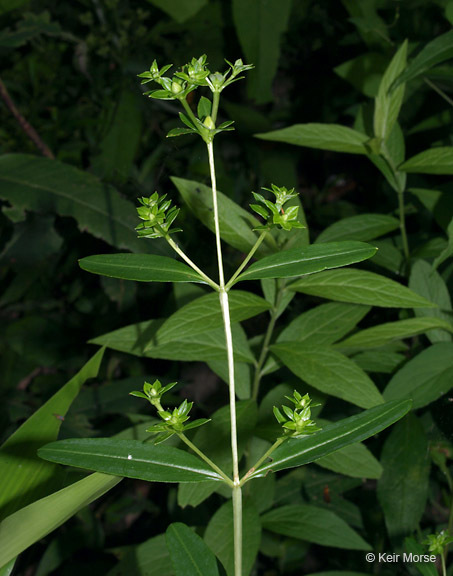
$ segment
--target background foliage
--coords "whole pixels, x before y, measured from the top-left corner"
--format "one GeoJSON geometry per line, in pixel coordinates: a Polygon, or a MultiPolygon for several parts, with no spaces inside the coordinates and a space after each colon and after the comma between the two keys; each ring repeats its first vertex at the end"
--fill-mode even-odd
{"type": "MultiPolygon", "coordinates": [[[[377,307],[355,295],[350,303],[321,303],[337,291],[333,276],[330,294],[299,284],[306,298],[294,298],[280,319],[272,359],[281,370],[263,378],[259,409],[251,402],[247,360],[256,350],[268,319],[262,314],[245,320],[240,357],[243,443],[258,421],[258,444],[276,435],[270,420],[272,406],[294,388],[317,379],[299,368],[307,362],[285,343],[325,317],[334,333],[309,342],[332,345],[360,324],[360,338],[349,336],[336,348],[355,359],[386,399],[398,398],[407,381],[414,382],[414,413],[367,444],[371,453],[351,453],[323,467],[312,465],[273,480],[265,478],[245,509],[245,532],[249,547],[248,565],[261,574],[296,574],[343,570],[371,573],[361,550],[401,551],[404,538],[451,525],[451,470],[453,422],[449,392],[453,379],[451,332],[452,242],[452,158],[429,160],[407,180],[406,218],[411,260],[405,263],[398,231],[398,205],[393,188],[363,154],[344,154],[289,138],[257,139],[254,135],[306,123],[340,124],[367,132],[367,122],[385,69],[406,38],[409,61],[430,41],[451,31],[453,3],[447,0],[392,1],[236,0],[81,0],[56,6],[40,1],[0,0],[0,46],[1,80],[21,115],[33,126],[49,150],[37,149],[7,105],[0,105],[0,184],[1,366],[0,433],[4,441],[68,381],[92,379],[69,408],[63,402],[51,412],[63,438],[143,434],[148,418],[140,403],[126,394],[154,377],[183,383],[178,395],[195,399],[201,416],[220,410],[218,425],[221,434],[227,393],[216,351],[203,348],[202,338],[176,365],[168,353],[128,354],[101,336],[144,320],[164,319],[204,293],[195,286],[134,283],[82,273],[77,260],[93,254],[126,251],[169,254],[164,244],[136,239],[135,197],[166,192],[180,205],[185,246],[193,259],[215,276],[216,265],[205,245],[212,244],[211,232],[196,221],[206,217],[194,199],[192,180],[206,185],[209,176],[203,144],[188,137],[165,140],[164,135],[180,122],[173,103],[144,99],[136,76],[153,62],[178,64],[206,52],[212,70],[240,57],[256,66],[246,83],[235,84],[223,101],[222,120],[235,119],[236,132],[216,139],[219,190],[247,210],[251,191],[274,182],[299,191],[312,241],[365,240],[379,247],[378,255],[361,268],[406,285],[440,308],[377,307]],[[89,340],[108,345],[98,374],[92,363],[79,370],[97,352],[89,340]],[[344,539],[313,536],[321,525],[344,539]],[[400,322],[397,329],[380,326],[400,322]],[[357,478],[350,471],[361,464],[357,478]]],[[[14,574],[173,574],[162,534],[171,521],[173,539],[183,530],[178,522],[208,527],[203,537],[229,571],[228,556],[222,557],[221,544],[231,505],[208,484],[196,492],[189,483],[178,488],[127,480],[24,553],[17,563],[14,574]]],[[[405,137],[406,159],[432,147],[452,147],[452,42],[446,40],[443,58],[407,83],[399,121],[405,137]]],[[[329,397],[321,417],[334,420],[354,413],[354,408],[327,386],[317,393],[323,403],[329,397]]],[[[235,214],[229,244],[245,252],[250,243],[235,214]]],[[[83,477],[72,471],[56,479],[53,467],[36,471],[62,487],[83,477]]],[[[232,272],[240,261],[234,249],[226,245],[225,264],[232,272]]],[[[199,430],[199,440],[209,452],[209,433],[199,430]]],[[[27,493],[23,506],[49,492],[27,493]]],[[[378,402],[371,387],[366,406],[378,402]]],[[[23,442],[35,441],[36,429],[23,442]]],[[[13,510],[2,507],[2,519],[13,510]]],[[[395,572],[381,565],[381,574],[395,572]]],[[[256,284],[247,287],[261,295],[256,284]]]]}

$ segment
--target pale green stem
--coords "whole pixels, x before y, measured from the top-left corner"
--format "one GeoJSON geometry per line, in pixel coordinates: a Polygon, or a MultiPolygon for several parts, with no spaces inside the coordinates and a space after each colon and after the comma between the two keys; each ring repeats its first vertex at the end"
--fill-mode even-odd
{"type": "Polygon", "coordinates": [[[221,246],[217,194],[215,167],[212,141],[207,143],[213,199],[213,208],[219,276],[219,284],[220,288],[219,295],[224,325],[227,351],[229,396],[230,412],[231,445],[233,469],[233,499],[234,533],[234,552],[235,576],[241,576],[242,572],[242,497],[239,476],[239,466],[237,440],[236,406],[235,393],[234,354],[228,296],[225,286],[221,246]]]}
{"type": "Polygon", "coordinates": [[[261,244],[267,234],[268,230],[264,230],[257,240],[247,256],[244,260],[230,279],[226,285],[226,291],[234,284],[234,282],[253,256],[261,244]]]}
{"type": "Polygon", "coordinates": [[[261,378],[262,376],[262,370],[266,361],[269,349],[269,345],[278,315],[278,309],[284,289],[285,281],[283,283],[279,288],[274,306],[271,311],[271,317],[264,339],[259,359],[255,371],[252,392],[252,398],[256,400],[258,396],[261,378]]]}
{"type": "Polygon", "coordinates": [[[214,123],[216,122],[218,110],[220,94],[220,93],[216,91],[214,92],[213,93],[213,100],[211,113],[211,117],[214,123]]]}
{"type": "Polygon", "coordinates": [[[442,572],[443,576],[447,576],[446,564],[446,560],[445,553],[443,553],[441,554],[442,572]]]}
{"type": "Polygon", "coordinates": [[[275,449],[283,443],[287,438],[285,437],[279,437],[274,443],[265,453],[254,465],[243,477],[241,481],[241,485],[244,485],[249,479],[250,475],[254,473],[265,460],[273,453],[275,449]]]}
{"type": "Polygon", "coordinates": [[[447,94],[443,91],[436,85],[427,78],[425,77],[424,79],[425,83],[429,86],[438,94],[451,106],[453,106],[453,99],[449,98],[447,94]]]}
{"type": "Polygon", "coordinates": [[[410,256],[409,247],[406,230],[405,219],[404,192],[398,192],[399,215],[400,221],[400,228],[404,254],[405,256],[406,262],[408,261],[410,256]]]}
{"type": "Polygon", "coordinates": [[[203,452],[194,444],[188,439],[184,433],[177,433],[178,437],[193,451],[201,458],[215,471],[220,475],[229,486],[233,487],[234,485],[232,480],[203,452]]]}
{"type": "Polygon", "coordinates": [[[181,99],[180,101],[183,106],[189,117],[192,121],[195,127],[197,127],[196,118],[186,99],[181,99]]]}
{"type": "Polygon", "coordinates": [[[178,255],[180,255],[183,260],[195,271],[216,291],[219,291],[219,285],[203,272],[184,252],[173,240],[169,235],[164,235],[165,238],[169,244],[178,255]]]}

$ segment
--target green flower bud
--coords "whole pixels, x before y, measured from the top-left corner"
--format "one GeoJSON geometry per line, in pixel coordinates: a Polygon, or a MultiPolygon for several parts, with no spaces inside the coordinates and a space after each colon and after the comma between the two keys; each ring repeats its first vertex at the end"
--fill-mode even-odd
{"type": "Polygon", "coordinates": [[[212,119],[211,116],[207,116],[204,121],[204,123],[203,123],[205,127],[211,130],[215,129],[215,124],[212,119]]]}

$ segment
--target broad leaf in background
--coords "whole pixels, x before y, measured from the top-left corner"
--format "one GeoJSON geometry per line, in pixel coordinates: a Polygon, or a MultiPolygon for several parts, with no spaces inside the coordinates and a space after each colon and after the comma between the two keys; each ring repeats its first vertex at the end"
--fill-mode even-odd
{"type": "Polygon", "coordinates": [[[372,257],[377,250],[373,246],[360,242],[335,242],[310,246],[282,251],[263,258],[259,261],[252,264],[245,272],[241,273],[235,281],[269,278],[285,278],[311,274],[332,268],[340,267],[359,262],[372,257]]]}
{"type": "Polygon", "coordinates": [[[100,154],[93,159],[92,164],[94,171],[99,177],[110,179],[114,178],[123,182],[129,178],[141,135],[142,127],[142,118],[140,109],[139,92],[132,92],[126,88],[122,90],[110,128],[100,145],[100,154]]]}
{"type": "Polygon", "coordinates": [[[218,576],[218,568],[216,558],[214,554],[201,538],[196,533],[183,523],[173,523],[168,528],[166,532],[166,538],[167,546],[169,550],[175,576],[198,576],[203,575],[218,576]]]}
{"type": "Polygon", "coordinates": [[[276,343],[282,343],[286,341],[301,342],[307,341],[313,345],[328,345],[333,343],[340,339],[353,329],[366,315],[370,311],[371,307],[358,304],[338,303],[333,302],[320,305],[303,313],[287,325],[280,333],[277,339],[276,343]]]}
{"type": "Polygon", "coordinates": [[[378,91],[380,82],[389,61],[381,54],[377,52],[367,52],[336,66],[333,70],[337,75],[347,81],[358,90],[365,95],[371,98],[376,98],[378,91]]]}
{"type": "Polygon", "coordinates": [[[44,445],[57,439],[63,418],[86,380],[97,376],[100,364],[105,350],[101,349],[92,357],[78,373],[29,418],[13,433],[0,448],[0,462],[1,468],[4,472],[0,477],[0,517],[4,518],[33,501],[47,495],[56,488],[61,478],[56,467],[38,458],[36,454],[37,449],[44,445]]]}
{"type": "Polygon", "coordinates": [[[263,528],[276,533],[318,544],[350,550],[367,550],[371,549],[370,545],[342,519],[332,512],[316,506],[304,505],[291,505],[278,508],[266,513],[261,517],[263,528]]]}
{"type": "MultiPolygon", "coordinates": [[[[212,517],[209,522],[204,535],[204,540],[209,547],[216,555],[223,565],[228,576],[234,576],[233,522],[233,513],[232,502],[228,501],[220,507],[212,517]]],[[[255,507],[251,501],[243,500],[243,540],[244,544],[242,562],[242,574],[250,574],[258,552],[261,540],[261,524],[259,516],[255,507]]]]}
{"type": "Polygon", "coordinates": [[[403,102],[405,87],[401,83],[397,89],[389,90],[395,80],[401,73],[404,69],[406,65],[407,50],[408,42],[406,40],[396,53],[383,76],[380,84],[378,94],[375,100],[374,123],[374,135],[383,143],[387,140],[398,117],[403,102]]]}
{"type": "Polygon", "coordinates": [[[105,474],[95,473],[61,490],[34,502],[9,516],[0,523],[0,567],[5,564],[39,540],[64,523],[81,509],[100,497],[119,483],[123,479],[105,474]]]}
{"type": "Polygon", "coordinates": [[[449,31],[441,35],[430,42],[424,47],[406,68],[402,74],[397,78],[392,87],[394,89],[398,88],[402,83],[407,82],[423,74],[431,68],[453,57],[453,31],[449,31]]]}
{"type": "Polygon", "coordinates": [[[398,169],[408,173],[415,173],[441,175],[453,175],[453,147],[438,147],[423,151],[404,162],[398,169]]]}
{"type": "Polygon", "coordinates": [[[367,135],[347,127],[335,124],[331,124],[310,123],[308,124],[298,124],[278,130],[262,134],[256,134],[255,137],[265,140],[276,141],[310,148],[355,154],[367,154],[367,150],[364,144],[370,139],[367,135]]]}
{"type": "MultiPolygon", "coordinates": [[[[226,243],[243,252],[248,253],[255,243],[258,237],[253,228],[259,227],[260,223],[253,215],[242,208],[218,190],[217,195],[219,215],[220,236],[226,243]]],[[[173,177],[172,181],[180,193],[184,201],[195,216],[208,228],[214,233],[214,225],[212,199],[212,188],[194,181],[173,177]]],[[[257,251],[256,255],[259,257],[270,251],[268,245],[275,251],[277,246],[273,238],[268,234],[264,242],[257,251]]]]}
{"type": "Polygon", "coordinates": [[[411,413],[395,426],[386,440],[382,452],[381,461],[384,471],[379,481],[377,490],[378,498],[384,512],[386,525],[390,538],[398,539],[416,530],[425,508],[428,491],[430,464],[428,441],[420,421],[411,413]]]}
{"type": "Polygon", "coordinates": [[[383,398],[373,382],[363,370],[352,360],[335,350],[327,346],[304,344],[297,342],[281,342],[270,347],[271,351],[297,376],[315,388],[325,393],[345,400],[363,408],[370,408],[383,402],[383,398]]]}
{"type": "Polygon", "coordinates": [[[297,280],[288,286],[288,289],[337,301],[383,307],[420,308],[436,306],[404,286],[383,276],[367,271],[352,269],[331,270],[297,280]]]}
{"type": "MultiPolygon", "coordinates": [[[[395,371],[395,369],[406,361],[406,357],[402,352],[406,352],[404,344],[401,346],[402,350],[396,349],[394,342],[392,344],[376,349],[367,350],[354,355],[353,359],[365,372],[391,374],[395,371]]],[[[402,343],[398,342],[396,344],[400,345],[402,343]]]]}
{"type": "Polygon", "coordinates": [[[360,215],[348,217],[336,222],[322,231],[315,241],[316,243],[331,242],[335,242],[347,240],[353,240],[365,242],[379,237],[399,228],[399,222],[396,218],[382,214],[362,214],[360,215]]]}
{"type": "Polygon", "coordinates": [[[39,456],[49,461],[124,477],[133,478],[154,482],[200,482],[212,480],[223,480],[220,476],[196,456],[177,448],[165,446],[157,446],[133,440],[122,440],[106,438],[91,438],[87,439],[68,439],[48,444],[38,451],[39,456]]]}
{"type": "Polygon", "coordinates": [[[130,249],[137,252],[148,252],[166,254],[170,252],[170,248],[163,242],[145,242],[137,237],[135,230],[138,221],[134,205],[122,198],[114,188],[104,184],[92,175],[58,161],[24,154],[11,154],[0,157],[0,198],[9,201],[16,209],[34,211],[45,214],[49,213],[73,217],[77,222],[79,229],[87,232],[118,248],[130,249]]]}
{"type": "Polygon", "coordinates": [[[145,574],[148,576],[175,576],[171,564],[170,556],[166,544],[165,535],[161,534],[135,546],[128,546],[126,551],[117,565],[107,573],[107,576],[123,576],[126,574],[145,574]]]}
{"type": "Polygon", "coordinates": [[[174,259],[163,256],[143,254],[128,254],[110,254],[89,256],[80,260],[79,264],[82,269],[92,273],[110,277],[143,282],[198,282],[205,283],[202,277],[189,266],[174,259]]]}
{"type": "Polygon", "coordinates": [[[451,332],[453,328],[453,315],[451,299],[448,288],[440,274],[431,268],[430,264],[422,260],[418,260],[412,265],[409,280],[409,288],[428,300],[438,305],[437,309],[427,309],[419,308],[414,310],[416,316],[421,318],[428,316],[434,316],[450,325],[445,329],[433,329],[428,332],[427,336],[432,343],[443,341],[452,341],[451,332]]]}
{"type": "Polygon", "coordinates": [[[203,7],[208,3],[208,0],[147,0],[147,1],[165,12],[178,22],[182,23],[193,16],[203,7]]]}
{"type": "Polygon", "coordinates": [[[441,319],[437,318],[422,317],[381,324],[377,326],[357,332],[348,338],[336,344],[336,348],[343,350],[351,349],[362,349],[380,347],[394,341],[425,333],[437,328],[443,329],[453,333],[453,325],[441,319]]]}
{"type": "Polygon", "coordinates": [[[272,453],[271,461],[263,464],[257,470],[250,474],[249,478],[260,477],[271,471],[275,472],[304,465],[315,461],[346,446],[362,441],[386,428],[404,416],[411,409],[411,402],[403,400],[380,405],[338,422],[331,424],[315,434],[304,438],[287,440],[272,453]]]}
{"type": "Polygon", "coordinates": [[[393,377],[388,384],[383,394],[386,401],[404,398],[412,399],[414,409],[424,407],[449,392],[453,385],[453,342],[439,342],[424,350],[405,364],[393,377]]]}
{"type": "Polygon", "coordinates": [[[241,46],[246,57],[246,62],[255,64],[255,70],[251,73],[247,86],[249,96],[259,104],[263,104],[272,100],[272,84],[279,61],[281,36],[287,29],[291,8],[292,0],[281,0],[277,3],[264,0],[233,0],[232,5],[234,23],[241,46]]]}

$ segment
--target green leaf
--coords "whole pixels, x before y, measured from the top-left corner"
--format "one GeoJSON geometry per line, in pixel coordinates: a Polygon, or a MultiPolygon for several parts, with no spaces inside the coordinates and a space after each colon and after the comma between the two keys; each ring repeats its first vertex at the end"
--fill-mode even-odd
{"type": "Polygon", "coordinates": [[[261,139],[282,142],[295,145],[318,149],[355,154],[367,154],[367,150],[364,144],[370,139],[367,135],[341,125],[331,124],[310,123],[308,124],[298,124],[278,130],[262,134],[256,134],[255,136],[261,139]]]}
{"type": "MultiPolygon", "coordinates": [[[[436,329],[428,332],[427,336],[432,343],[443,341],[452,341],[450,333],[453,327],[452,320],[453,320],[452,305],[448,288],[443,279],[428,263],[422,260],[418,260],[412,265],[409,281],[409,286],[412,290],[433,303],[439,306],[435,309],[426,309],[420,308],[415,310],[415,316],[420,317],[433,316],[449,325],[443,329],[436,329]]],[[[444,328],[440,325],[439,328],[444,328]]]]}
{"type": "Polygon", "coordinates": [[[172,523],[166,531],[166,539],[175,575],[176,576],[205,576],[203,575],[215,576],[219,574],[215,556],[205,543],[196,533],[183,523],[172,523]]]}
{"type": "Polygon", "coordinates": [[[399,166],[398,170],[410,173],[416,173],[440,175],[453,175],[453,147],[437,147],[426,150],[414,156],[399,166]]]}
{"type": "Polygon", "coordinates": [[[346,571],[340,570],[342,571],[327,571],[312,573],[307,576],[369,576],[369,573],[358,572],[354,571],[346,571]]]}
{"type": "MultiPolygon", "coordinates": [[[[404,542],[404,546],[405,550],[408,554],[412,553],[413,555],[424,556],[427,552],[426,547],[425,547],[418,543],[415,539],[411,538],[405,538],[404,542]]],[[[412,562],[417,568],[418,572],[424,576],[438,576],[438,572],[436,568],[435,564],[431,563],[421,562],[412,562]]]]}
{"type": "Polygon", "coordinates": [[[334,72],[340,77],[347,81],[359,91],[371,98],[376,97],[381,79],[387,65],[387,60],[383,55],[377,52],[368,52],[345,62],[334,68],[334,72]]]}
{"type": "Polygon", "coordinates": [[[100,155],[92,159],[92,165],[96,174],[103,178],[110,178],[114,177],[119,180],[124,181],[129,178],[133,163],[139,144],[142,128],[142,119],[139,98],[138,94],[127,89],[122,90],[113,120],[108,133],[100,144],[100,155]]]}
{"type": "Polygon", "coordinates": [[[203,7],[208,3],[208,0],[146,0],[150,3],[164,11],[176,21],[180,23],[184,22],[196,14],[203,7]]]}
{"type": "Polygon", "coordinates": [[[168,253],[169,249],[163,243],[138,240],[135,230],[137,223],[137,215],[133,204],[123,199],[115,189],[106,185],[92,175],[55,160],[23,154],[10,154],[0,157],[0,198],[8,201],[16,208],[22,210],[30,210],[46,214],[50,213],[73,217],[77,222],[80,230],[87,231],[94,236],[101,239],[118,248],[130,249],[137,252],[168,253]]]}
{"type": "Polygon", "coordinates": [[[272,82],[276,73],[280,54],[281,35],[287,30],[291,8],[291,0],[283,0],[278,3],[270,3],[265,0],[233,0],[232,6],[234,22],[239,41],[248,63],[253,63],[256,67],[250,74],[247,84],[249,96],[258,104],[262,104],[272,100],[272,82]]]}
{"type": "Polygon", "coordinates": [[[354,355],[353,359],[361,368],[367,372],[390,374],[394,373],[397,367],[403,363],[406,359],[404,355],[393,350],[379,349],[373,349],[371,350],[365,351],[358,354],[354,355]]]}
{"type": "Polygon", "coordinates": [[[196,507],[203,502],[216,491],[219,485],[215,480],[211,482],[205,482],[197,484],[195,483],[179,483],[177,500],[180,507],[184,508],[188,506],[196,507]]]}
{"type": "Polygon", "coordinates": [[[198,117],[201,119],[211,115],[212,106],[212,102],[207,98],[203,96],[202,96],[199,101],[198,103],[197,110],[198,117]]]}
{"type": "Polygon", "coordinates": [[[411,337],[416,335],[425,333],[435,328],[441,328],[453,333],[453,325],[439,318],[415,318],[393,322],[386,323],[354,333],[352,336],[336,344],[336,348],[343,350],[354,349],[358,350],[383,346],[393,341],[411,337]]]}
{"type": "Polygon", "coordinates": [[[68,520],[81,509],[100,497],[119,483],[123,479],[109,475],[95,473],[61,490],[34,502],[9,516],[0,523],[0,567],[5,564],[68,520]]]}
{"type": "Polygon", "coordinates": [[[235,282],[246,280],[269,278],[285,278],[311,274],[328,269],[349,265],[372,257],[376,251],[375,247],[359,242],[335,242],[326,244],[312,245],[302,248],[296,248],[284,251],[265,257],[251,265],[246,271],[239,275],[235,282]]]}
{"type": "Polygon", "coordinates": [[[431,68],[453,57],[453,31],[449,31],[439,36],[430,42],[424,47],[396,80],[392,88],[395,89],[403,83],[411,80],[423,74],[431,68]]]}
{"type": "Polygon", "coordinates": [[[373,306],[402,308],[435,307],[432,303],[421,297],[406,287],[383,276],[367,271],[351,269],[343,270],[330,270],[311,276],[302,278],[289,285],[288,289],[341,302],[348,302],[373,306]]]}
{"type": "Polygon", "coordinates": [[[409,415],[395,426],[386,440],[382,452],[381,461],[384,471],[378,483],[377,493],[380,504],[384,512],[387,529],[390,537],[399,539],[403,536],[412,532],[416,529],[425,509],[428,492],[430,461],[428,443],[423,427],[417,418],[413,415],[409,415]]]}
{"type": "Polygon", "coordinates": [[[327,346],[304,344],[297,342],[283,342],[271,346],[271,351],[297,376],[315,388],[325,393],[342,399],[362,407],[368,408],[384,402],[382,396],[370,378],[351,360],[337,351],[327,346]]]}
{"type": "MultiPolygon", "coordinates": [[[[247,254],[259,238],[252,230],[261,224],[252,214],[243,209],[221,192],[217,191],[219,218],[220,236],[224,242],[247,254]]],[[[215,229],[213,214],[212,195],[212,188],[197,182],[173,177],[172,181],[192,213],[209,229],[214,233],[215,229]]],[[[269,251],[266,245],[271,246],[275,251],[277,247],[272,237],[268,234],[263,244],[255,254],[259,257],[269,251]]]]}
{"type": "Polygon", "coordinates": [[[123,576],[129,574],[146,574],[146,576],[175,576],[172,568],[164,534],[160,534],[136,546],[127,546],[124,556],[121,556],[120,562],[112,569],[107,574],[107,576],[123,576]]]}
{"type": "Polygon", "coordinates": [[[57,439],[61,424],[61,418],[65,416],[71,404],[78,394],[83,384],[90,378],[96,378],[105,349],[101,349],[89,360],[81,370],[16,430],[5,442],[0,449],[0,466],[6,472],[0,476],[0,501],[1,517],[3,518],[31,502],[49,494],[55,487],[59,486],[61,479],[55,466],[39,459],[36,454],[36,450],[47,443],[57,439]]]}
{"type": "Polygon", "coordinates": [[[316,506],[304,505],[288,505],[273,510],[263,515],[261,519],[264,528],[272,532],[326,546],[350,550],[371,550],[370,545],[354,530],[343,520],[331,511],[316,506]]]}
{"type": "Polygon", "coordinates": [[[441,263],[442,264],[446,259],[453,257],[453,216],[447,229],[448,239],[448,243],[446,248],[438,255],[434,261],[432,267],[435,271],[441,263]]]}
{"type": "Polygon", "coordinates": [[[139,254],[107,254],[90,256],[79,260],[79,264],[82,269],[92,273],[115,278],[145,282],[205,282],[194,270],[185,264],[171,258],[157,255],[139,254]]]}
{"type": "MultiPolygon", "coordinates": [[[[152,343],[164,320],[150,320],[127,326],[93,339],[89,342],[138,356],[171,360],[194,361],[206,362],[226,360],[226,349],[224,327],[198,333],[187,338],[182,338],[160,345],[152,343]]],[[[240,325],[233,325],[232,330],[236,362],[254,363],[254,359],[247,341],[246,335],[240,325]]]]}
{"type": "Polygon", "coordinates": [[[398,50],[389,65],[382,78],[379,88],[378,94],[375,100],[374,123],[374,135],[384,143],[388,138],[398,117],[403,101],[405,88],[404,84],[400,84],[398,88],[391,90],[390,89],[395,80],[405,68],[406,64],[408,40],[406,40],[398,50]]]}
{"type": "Polygon", "coordinates": [[[106,438],[91,438],[87,439],[69,439],[51,443],[40,449],[37,454],[46,460],[58,463],[115,475],[155,482],[200,482],[212,480],[221,480],[220,476],[196,456],[177,448],[165,446],[157,446],[134,440],[121,440],[106,438]]]}
{"type": "Polygon", "coordinates": [[[329,425],[313,435],[298,439],[288,439],[272,453],[271,461],[264,464],[251,474],[249,478],[259,477],[265,475],[270,471],[275,472],[308,464],[351,444],[362,441],[388,427],[405,415],[411,409],[411,401],[404,401],[391,402],[371,408],[358,414],[329,425]]]}
{"type": "MultiPolygon", "coordinates": [[[[233,522],[233,513],[232,502],[228,501],[220,507],[212,517],[206,529],[204,537],[205,542],[216,555],[223,565],[228,576],[234,576],[233,522]]],[[[243,541],[245,544],[243,548],[242,567],[242,574],[250,574],[256,558],[259,549],[261,538],[261,522],[255,507],[249,500],[243,500],[243,541]]]]}
{"type": "Polygon", "coordinates": [[[453,342],[439,342],[424,350],[405,364],[393,377],[388,384],[383,394],[386,400],[409,398],[413,400],[413,408],[417,409],[425,406],[447,393],[453,387],[453,342]]]}
{"type": "Polygon", "coordinates": [[[282,331],[275,342],[279,343],[287,341],[308,342],[312,344],[320,345],[331,344],[340,339],[354,328],[365,316],[370,311],[370,306],[365,306],[357,304],[335,303],[326,303],[311,309],[303,313],[287,325],[282,331]]]}
{"type": "Polygon", "coordinates": [[[369,241],[399,228],[399,221],[393,217],[382,214],[362,214],[355,216],[347,217],[333,224],[324,230],[316,239],[316,243],[344,241],[344,240],[369,241]]]}

